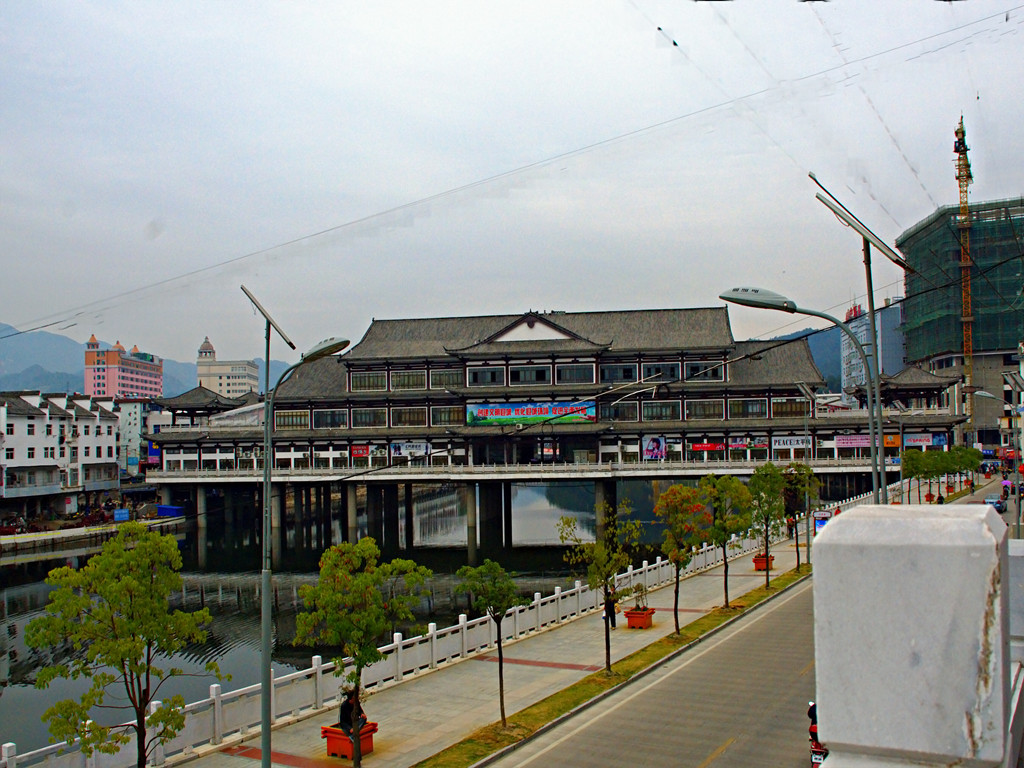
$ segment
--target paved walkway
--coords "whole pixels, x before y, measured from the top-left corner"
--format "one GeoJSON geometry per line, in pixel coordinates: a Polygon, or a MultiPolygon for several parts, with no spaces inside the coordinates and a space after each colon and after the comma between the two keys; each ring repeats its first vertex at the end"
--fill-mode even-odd
{"type": "MultiPolygon", "coordinates": [[[[499,721],[497,668],[493,651],[416,676],[373,694],[363,703],[370,719],[380,723],[372,754],[364,757],[365,764],[374,768],[406,768],[456,743],[481,727],[499,721]]],[[[604,667],[604,634],[599,611],[580,618],[504,645],[506,712],[510,715],[604,667]]],[[[306,768],[347,765],[348,760],[327,757],[319,728],[337,721],[334,709],[275,730],[272,737],[273,765],[306,768]]],[[[622,615],[611,638],[613,663],[675,630],[672,615],[673,589],[671,585],[650,592],[647,602],[657,610],[651,630],[627,630],[622,615]]],[[[724,603],[721,566],[683,580],[680,591],[680,625],[684,625],[724,603]]],[[[224,748],[195,759],[189,764],[198,768],[251,768],[261,760],[259,733],[239,745],[224,748]]],[[[764,583],[764,574],[754,572],[750,555],[733,559],[729,569],[729,592],[731,601],[764,583]]],[[[797,558],[791,540],[774,547],[776,574],[793,569],[797,558]]],[[[806,551],[801,540],[801,559],[806,551]]]]}

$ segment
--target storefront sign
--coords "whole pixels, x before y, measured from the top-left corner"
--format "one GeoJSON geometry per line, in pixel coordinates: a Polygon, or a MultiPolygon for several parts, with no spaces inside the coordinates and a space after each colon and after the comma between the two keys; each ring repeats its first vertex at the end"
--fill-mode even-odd
{"type": "Polygon", "coordinates": [[[698,452],[717,451],[723,451],[727,448],[725,443],[712,443],[695,443],[690,446],[690,450],[698,452]]]}
{"type": "Polygon", "coordinates": [[[730,450],[765,449],[769,448],[769,442],[766,436],[761,438],[742,439],[730,438],[729,446],[730,450]]]}
{"type": "Polygon", "coordinates": [[[884,435],[884,447],[889,448],[900,448],[900,435],[884,435]]]}
{"type": "Polygon", "coordinates": [[[351,458],[365,458],[369,456],[369,445],[352,445],[350,451],[351,458]]]}
{"type": "Polygon", "coordinates": [[[870,436],[866,434],[861,435],[835,435],[835,446],[838,448],[855,448],[870,447],[871,443],[870,436]]]}
{"type": "Polygon", "coordinates": [[[595,401],[581,401],[579,402],[535,402],[488,404],[468,404],[466,408],[467,425],[473,426],[488,425],[526,424],[546,422],[553,423],[597,422],[595,401]]]}
{"type": "Polygon", "coordinates": [[[930,446],[933,444],[932,439],[932,435],[927,433],[920,433],[916,434],[908,434],[904,436],[904,441],[906,446],[930,446]]]}
{"type": "Polygon", "coordinates": [[[404,442],[400,443],[391,443],[391,455],[394,457],[415,457],[428,455],[430,451],[430,447],[428,443],[422,442],[404,442]]]}
{"type": "Polygon", "coordinates": [[[811,444],[811,440],[810,436],[790,436],[786,437],[772,437],[772,446],[773,450],[796,448],[809,448],[811,444]]]}

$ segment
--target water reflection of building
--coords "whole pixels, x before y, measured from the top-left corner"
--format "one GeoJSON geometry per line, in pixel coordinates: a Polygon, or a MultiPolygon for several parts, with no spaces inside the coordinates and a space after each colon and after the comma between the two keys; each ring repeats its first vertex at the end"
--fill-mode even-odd
{"type": "Polygon", "coordinates": [[[465,543],[466,529],[466,510],[460,503],[459,487],[450,484],[424,489],[415,499],[415,539],[424,547],[443,546],[460,546],[465,543]]]}

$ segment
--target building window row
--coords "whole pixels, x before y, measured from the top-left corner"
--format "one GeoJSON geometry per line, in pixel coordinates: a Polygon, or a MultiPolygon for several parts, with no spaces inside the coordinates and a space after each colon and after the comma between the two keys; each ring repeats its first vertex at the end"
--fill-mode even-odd
{"type": "MultiPolygon", "coordinates": [[[[385,407],[351,408],[351,428],[422,427],[429,426],[457,426],[466,424],[466,411],[464,406],[408,407],[385,407]]],[[[349,409],[340,408],[336,409],[317,409],[312,412],[313,429],[343,429],[349,426],[349,409]]],[[[308,429],[310,423],[309,412],[300,410],[274,411],[275,430],[308,429]]]]}
{"type": "MultiPolygon", "coordinates": [[[[317,409],[312,412],[312,429],[330,429],[361,428],[466,426],[466,410],[463,405],[452,406],[421,406],[361,407],[328,409],[317,409]]],[[[718,399],[671,400],[623,401],[612,403],[601,403],[599,407],[599,420],[617,422],[702,420],[725,420],[727,411],[726,400],[718,399]]],[[[743,398],[728,400],[728,419],[759,419],[770,418],[768,398],[743,398]]],[[[772,398],[771,405],[771,417],[802,417],[808,414],[808,404],[803,398],[772,398]]],[[[275,412],[275,430],[310,429],[310,413],[306,410],[284,410],[275,412]]]]}
{"type": "MultiPolygon", "coordinates": [[[[438,369],[429,371],[429,389],[447,389],[461,387],[491,387],[557,384],[564,385],[596,383],[609,384],[626,383],[638,380],[638,363],[557,363],[553,364],[487,365],[466,368],[438,369]]],[[[677,362],[647,362],[639,366],[640,378],[667,383],[680,381],[725,381],[725,366],[720,362],[708,361],[688,362],[683,366],[677,362]]],[[[373,392],[415,390],[426,390],[428,386],[428,375],[426,370],[394,371],[390,373],[382,371],[351,371],[350,376],[350,388],[352,392],[373,392]]]]}

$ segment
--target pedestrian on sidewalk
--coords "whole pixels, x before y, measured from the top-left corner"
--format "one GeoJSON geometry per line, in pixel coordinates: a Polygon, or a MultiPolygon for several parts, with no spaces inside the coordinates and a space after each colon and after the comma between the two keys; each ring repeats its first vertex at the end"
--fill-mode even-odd
{"type": "Polygon", "coordinates": [[[614,586],[610,586],[606,595],[603,617],[608,624],[613,631],[616,627],[616,594],[614,586]]]}

